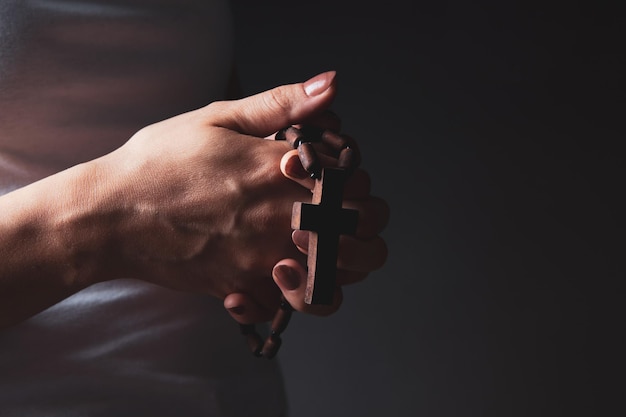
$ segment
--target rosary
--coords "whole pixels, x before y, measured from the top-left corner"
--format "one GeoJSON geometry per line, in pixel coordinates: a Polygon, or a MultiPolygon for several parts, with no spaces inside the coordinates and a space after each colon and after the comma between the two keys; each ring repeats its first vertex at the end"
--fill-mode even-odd
{"type": "MultiPolygon", "coordinates": [[[[275,136],[275,140],[285,140],[298,151],[298,155],[303,167],[315,181],[312,203],[294,202],[291,223],[293,229],[306,230],[310,232],[307,263],[307,281],[304,301],[308,304],[332,304],[335,285],[339,238],[341,234],[355,234],[358,218],[357,210],[342,209],[343,191],[346,180],[358,165],[359,159],[354,149],[346,138],[335,132],[308,127],[297,128],[292,125],[278,131],[275,136]],[[313,144],[320,142],[327,146],[338,161],[337,167],[322,167],[321,163],[313,144]]],[[[246,337],[250,349],[255,356],[271,359],[277,354],[282,342],[280,335],[286,329],[294,308],[283,297],[279,308],[272,321],[269,336],[264,341],[255,328],[254,324],[240,324],[241,333],[246,337]]]]}

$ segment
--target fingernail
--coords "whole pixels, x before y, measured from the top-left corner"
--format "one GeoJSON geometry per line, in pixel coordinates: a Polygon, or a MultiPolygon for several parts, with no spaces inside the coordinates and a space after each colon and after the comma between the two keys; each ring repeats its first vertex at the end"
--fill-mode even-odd
{"type": "Polygon", "coordinates": [[[300,278],[297,272],[292,268],[285,265],[277,265],[274,269],[273,273],[279,284],[283,288],[289,290],[293,290],[297,289],[300,285],[300,278]]]}
{"type": "Polygon", "coordinates": [[[228,311],[236,315],[241,315],[245,312],[245,308],[242,306],[235,306],[228,308],[228,311]]]}
{"type": "Polygon", "coordinates": [[[336,75],[336,71],[327,71],[316,76],[303,83],[303,85],[305,92],[308,96],[315,96],[320,94],[327,90],[330,86],[336,75]]]}
{"type": "Polygon", "coordinates": [[[292,240],[294,244],[304,249],[308,249],[309,237],[309,232],[307,231],[299,230],[295,230],[292,234],[292,240]]]}
{"type": "Polygon", "coordinates": [[[289,160],[285,166],[285,170],[287,174],[293,178],[299,179],[303,179],[308,178],[310,174],[304,169],[298,157],[294,157],[289,160]]]}

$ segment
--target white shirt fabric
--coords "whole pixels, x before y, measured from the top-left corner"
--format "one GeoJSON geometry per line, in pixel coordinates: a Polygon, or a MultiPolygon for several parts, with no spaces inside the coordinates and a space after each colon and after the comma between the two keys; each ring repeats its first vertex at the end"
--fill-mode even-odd
{"type": "MultiPolygon", "coordinates": [[[[120,146],[142,126],[206,105],[223,97],[230,73],[233,50],[232,25],[228,3],[223,0],[1,0],[0,5],[0,195],[71,166],[100,156],[120,146]]],[[[183,416],[283,416],[286,409],[281,373],[276,360],[253,358],[238,327],[215,298],[172,291],[130,278],[94,285],[18,325],[0,331],[0,417],[183,416]]]]}

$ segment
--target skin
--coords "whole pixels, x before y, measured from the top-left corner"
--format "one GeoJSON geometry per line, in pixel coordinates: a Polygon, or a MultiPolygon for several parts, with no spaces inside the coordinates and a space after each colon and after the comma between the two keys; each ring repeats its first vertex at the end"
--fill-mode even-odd
{"type": "MultiPolygon", "coordinates": [[[[332,306],[310,306],[303,304],[307,234],[290,229],[291,208],[294,201],[310,201],[313,181],[303,177],[297,156],[285,141],[263,140],[284,126],[306,122],[337,128],[337,120],[326,113],[336,93],[334,72],[327,72],[304,83],[285,85],[239,100],[220,101],[143,128],[118,149],[99,158],[71,168],[0,197],[0,328],[16,324],[90,285],[107,280],[132,277],[172,289],[205,294],[223,299],[226,308],[241,324],[269,320],[278,307],[281,291],[298,312],[325,316],[337,310],[341,302],[340,286],[361,281],[372,271],[384,266],[388,251],[380,234],[388,222],[389,210],[385,200],[370,195],[370,178],[364,170],[357,170],[346,187],[344,206],[360,210],[360,221],[356,237],[341,237],[337,293],[332,306]]],[[[324,165],[336,164],[332,157],[324,157],[324,165]]]]}

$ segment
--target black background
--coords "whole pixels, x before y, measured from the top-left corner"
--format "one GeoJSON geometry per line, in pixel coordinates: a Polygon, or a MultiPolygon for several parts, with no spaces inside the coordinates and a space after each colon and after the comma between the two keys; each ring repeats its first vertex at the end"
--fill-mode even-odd
{"type": "Polygon", "coordinates": [[[384,234],[390,250],[387,264],[362,283],[346,288],[343,309],[329,318],[297,315],[286,332],[279,359],[283,367],[293,416],[560,416],[625,415],[620,403],[625,390],[619,338],[625,329],[621,318],[624,271],[623,183],[624,89],[619,84],[624,75],[623,18],[617,7],[619,3],[442,1],[341,2],[324,0],[312,2],[250,1],[234,1],[240,74],[245,92],[254,93],[285,83],[300,82],[324,70],[338,70],[339,94],[333,108],[343,118],[343,130],[358,139],[373,182],[372,193],[386,198],[392,208],[390,223],[384,234]]]}

